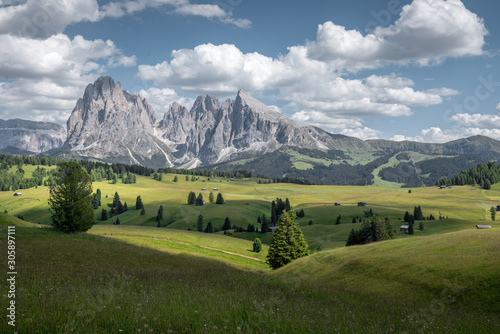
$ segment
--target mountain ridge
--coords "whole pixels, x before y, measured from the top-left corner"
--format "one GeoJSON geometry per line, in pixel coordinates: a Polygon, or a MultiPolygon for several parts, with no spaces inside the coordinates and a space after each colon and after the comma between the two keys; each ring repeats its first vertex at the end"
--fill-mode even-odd
{"type": "MultiPolygon", "coordinates": [[[[1,124],[15,124],[23,121],[0,121],[0,136],[11,137],[1,149],[10,146],[9,150],[30,151],[37,153],[47,152],[54,157],[97,159],[101,161],[143,165],[154,168],[170,167],[185,168],[248,168],[278,177],[287,176],[312,178],[319,183],[335,183],[335,174],[351,175],[362,184],[369,184],[379,177],[373,170],[385,166],[395,168],[383,174],[395,179],[409,177],[398,174],[397,165],[387,166],[388,161],[402,152],[413,152],[420,155],[408,154],[409,160],[395,159],[403,163],[401,170],[410,168],[416,175],[422,175],[421,184],[430,183],[421,172],[431,165],[428,161],[446,157],[459,159],[461,166],[479,162],[500,159],[500,142],[489,137],[475,136],[444,143],[424,143],[409,141],[396,142],[382,139],[367,140],[330,133],[313,126],[303,126],[259,101],[243,90],[238,90],[235,100],[227,99],[221,103],[217,98],[207,95],[200,95],[190,109],[174,102],[160,120],[145,98],[123,90],[120,82],[115,83],[112,77],[104,76],[87,86],[83,95],[77,102],[67,122],[67,130],[62,141],[61,126],[48,123],[23,123],[25,127],[32,126],[35,132],[52,131],[52,144],[27,145],[26,135],[17,136],[1,124]],[[251,164],[254,159],[269,159],[269,164],[251,164]],[[262,165],[267,165],[269,170],[263,170],[262,165]],[[24,143],[19,137],[25,138],[24,143]]],[[[446,165],[450,160],[439,160],[446,165]]]]}

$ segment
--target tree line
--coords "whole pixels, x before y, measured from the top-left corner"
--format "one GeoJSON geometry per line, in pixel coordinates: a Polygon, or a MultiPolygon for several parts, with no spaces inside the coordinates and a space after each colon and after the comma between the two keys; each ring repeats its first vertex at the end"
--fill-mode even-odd
{"type": "Polygon", "coordinates": [[[437,181],[435,185],[440,186],[465,185],[478,186],[486,190],[491,189],[492,185],[500,181],[500,167],[495,160],[486,164],[482,163],[476,166],[463,171],[457,174],[450,179],[444,178],[437,181]]]}

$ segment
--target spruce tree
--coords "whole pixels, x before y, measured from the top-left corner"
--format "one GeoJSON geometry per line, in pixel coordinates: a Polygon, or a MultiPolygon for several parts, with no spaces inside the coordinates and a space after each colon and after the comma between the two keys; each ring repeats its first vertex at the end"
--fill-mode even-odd
{"type": "Polygon", "coordinates": [[[278,227],[273,235],[272,242],[269,248],[267,259],[271,267],[274,269],[278,268],[290,262],[295,259],[305,256],[309,254],[308,244],[305,240],[304,236],[295,219],[295,214],[291,211],[282,214],[278,222],[278,227]]]}
{"type": "Polygon", "coordinates": [[[143,208],[143,204],[142,201],[141,196],[137,196],[136,203],[136,207],[135,205],[136,210],[142,209],[143,208]]]}
{"type": "Polygon", "coordinates": [[[221,193],[218,193],[216,201],[216,204],[224,204],[225,202],[221,193]]]}
{"type": "Polygon", "coordinates": [[[290,211],[291,209],[291,207],[290,202],[288,198],[286,198],[285,205],[285,211],[290,211]]]}
{"type": "Polygon", "coordinates": [[[211,221],[209,221],[206,228],[204,232],[207,233],[214,233],[214,229],[212,224],[211,221]]]}
{"type": "Polygon", "coordinates": [[[178,177],[176,174],[174,178],[173,181],[174,182],[178,182],[178,177]]]}
{"type": "Polygon", "coordinates": [[[222,231],[223,230],[225,231],[231,229],[231,225],[230,221],[228,217],[226,217],[224,223],[222,227],[222,231]]]}
{"type": "Polygon", "coordinates": [[[195,204],[196,202],[196,194],[192,191],[191,191],[188,196],[188,205],[195,204]]]}
{"type": "Polygon", "coordinates": [[[198,216],[197,225],[197,231],[199,232],[203,232],[203,216],[201,215],[198,216]]]}
{"type": "Polygon", "coordinates": [[[143,206],[141,209],[140,215],[145,215],[145,209],[143,206]]]}
{"type": "Polygon", "coordinates": [[[108,219],[108,217],[106,209],[102,209],[101,217],[101,221],[104,221],[108,219]]]}
{"type": "Polygon", "coordinates": [[[211,191],[209,195],[209,202],[212,203],[213,203],[215,199],[214,196],[213,192],[211,191]]]}
{"type": "Polygon", "coordinates": [[[338,225],[341,224],[341,216],[339,215],[336,220],[336,223],[334,224],[338,225]]]}
{"type": "Polygon", "coordinates": [[[203,197],[201,193],[199,193],[198,197],[196,199],[195,205],[198,206],[202,206],[204,205],[204,201],[203,197]]]}
{"type": "Polygon", "coordinates": [[[413,235],[414,233],[414,229],[413,222],[411,222],[409,223],[408,234],[413,235]]]}
{"type": "Polygon", "coordinates": [[[128,207],[126,201],[123,206],[124,212],[128,211],[128,207]]]}
{"type": "Polygon", "coordinates": [[[496,213],[496,209],[493,205],[490,209],[491,219],[493,221],[495,221],[496,213]]]}

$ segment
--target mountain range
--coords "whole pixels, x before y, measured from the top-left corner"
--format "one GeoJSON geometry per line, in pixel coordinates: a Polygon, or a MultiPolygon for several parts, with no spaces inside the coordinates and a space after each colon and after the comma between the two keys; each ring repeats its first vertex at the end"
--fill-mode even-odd
{"type": "Polygon", "coordinates": [[[441,144],[432,144],[406,141],[366,140],[330,133],[313,126],[303,126],[260,102],[241,89],[234,100],[229,99],[221,103],[218,99],[205,95],[199,96],[190,110],[176,103],[172,104],[161,120],[157,118],[156,113],[144,98],[127,92],[110,77],[101,77],[86,87],[83,97],[78,100],[67,122],[67,131],[59,124],[19,120],[0,121],[0,152],[15,154],[42,154],[67,158],[97,159],[106,162],[137,164],[155,168],[169,167],[188,168],[246,169],[275,178],[304,178],[319,184],[373,184],[411,187],[433,184],[438,178],[449,177],[462,170],[482,162],[500,159],[500,142],[487,137],[477,136],[441,144]]]}

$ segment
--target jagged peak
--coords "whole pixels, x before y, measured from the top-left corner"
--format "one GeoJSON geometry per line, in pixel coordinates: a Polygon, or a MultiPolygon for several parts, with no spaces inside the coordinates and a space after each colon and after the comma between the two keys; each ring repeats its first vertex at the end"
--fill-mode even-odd
{"type": "Polygon", "coordinates": [[[237,95],[236,99],[236,103],[242,105],[242,106],[246,105],[252,109],[262,113],[269,113],[278,115],[282,116],[280,113],[261,102],[248,93],[242,89],[239,89],[237,95]]]}

